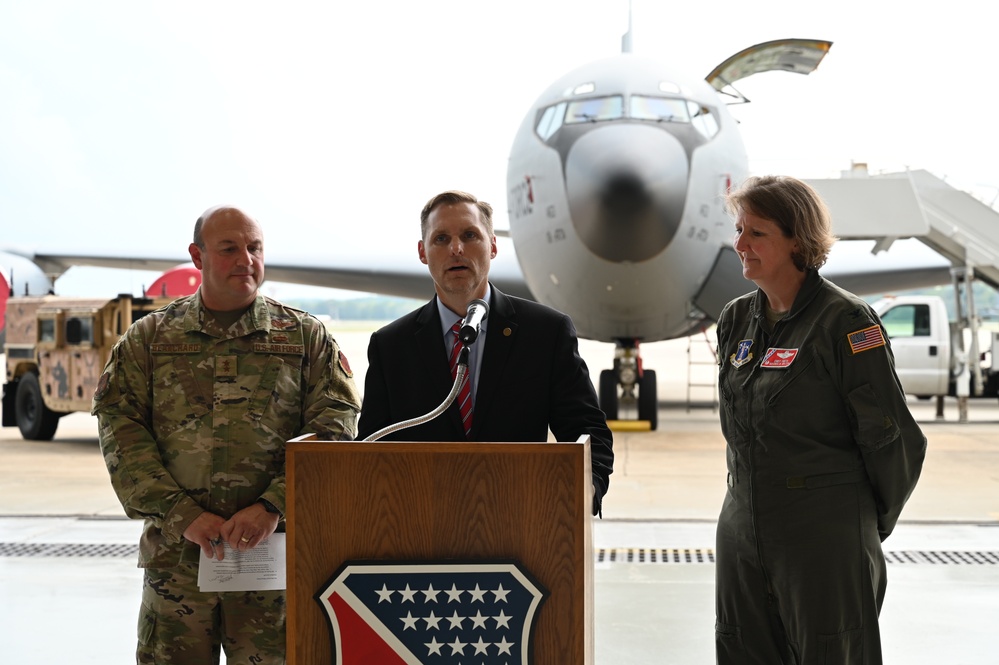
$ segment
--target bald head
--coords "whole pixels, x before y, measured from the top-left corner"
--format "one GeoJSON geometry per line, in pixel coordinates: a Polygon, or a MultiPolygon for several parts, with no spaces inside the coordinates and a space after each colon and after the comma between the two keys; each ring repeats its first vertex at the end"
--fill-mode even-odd
{"type": "Polygon", "coordinates": [[[218,206],[206,210],[196,221],[193,240],[189,250],[193,262],[202,274],[201,296],[206,308],[217,311],[232,311],[248,307],[255,299],[260,285],[264,279],[263,237],[261,229],[254,219],[237,208],[229,206],[218,206]]]}

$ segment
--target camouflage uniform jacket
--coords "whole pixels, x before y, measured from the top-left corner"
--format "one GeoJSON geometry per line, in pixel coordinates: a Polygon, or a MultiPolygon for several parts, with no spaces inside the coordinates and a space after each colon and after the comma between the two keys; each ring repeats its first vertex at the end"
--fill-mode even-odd
{"type": "Polygon", "coordinates": [[[114,347],[95,394],[92,413],[98,417],[100,444],[115,492],[129,517],[145,519],[138,566],[161,568],[198,560],[199,546],[183,539],[184,530],[205,510],[227,518],[262,498],[285,512],[285,442],[307,432],[328,440],[353,439],[360,400],[347,362],[323,325],[310,315],[259,295],[251,309],[225,331],[205,311],[198,291],[136,321],[114,347]]]}

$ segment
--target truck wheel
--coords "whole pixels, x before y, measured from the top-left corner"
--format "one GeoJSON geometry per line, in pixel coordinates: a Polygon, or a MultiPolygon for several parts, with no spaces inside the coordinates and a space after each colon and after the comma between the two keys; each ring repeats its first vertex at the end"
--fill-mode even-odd
{"type": "Polygon", "coordinates": [[[50,410],[44,403],[37,375],[32,372],[27,372],[19,378],[15,401],[15,415],[18,426],[23,438],[29,440],[51,440],[57,428],[59,418],[59,414],[50,410]]]}

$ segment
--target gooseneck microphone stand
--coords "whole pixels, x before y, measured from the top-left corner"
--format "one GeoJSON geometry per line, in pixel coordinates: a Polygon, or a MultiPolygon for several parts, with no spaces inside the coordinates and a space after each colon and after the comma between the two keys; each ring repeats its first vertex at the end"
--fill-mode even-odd
{"type": "Polygon", "coordinates": [[[468,370],[469,354],[468,345],[463,344],[459,355],[455,380],[450,392],[441,405],[427,414],[387,426],[362,439],[366,442],[377,440],[400,430],[423,424],[432,420],[444,412],[455,400],[459,392],[461,384],[468,370]]]}

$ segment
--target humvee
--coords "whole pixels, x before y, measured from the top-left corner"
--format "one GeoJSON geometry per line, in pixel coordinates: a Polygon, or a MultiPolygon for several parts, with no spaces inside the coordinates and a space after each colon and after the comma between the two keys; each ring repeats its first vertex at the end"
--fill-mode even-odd
{"type": "Polygon", "coordinates": [[[147,298],[122,294],[109,300],[53,296],[9,297],[6,306],[6,339],[3,346],[6,360],[6,381],[3,386],[1,423],[5,427],[17,426],[25,440],[52,440],[62,415],[78,411],[90,411],[92,398],[110,350],[131,323],[172,301],[171,297],[147,298]]]}

